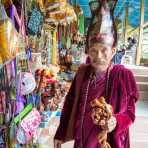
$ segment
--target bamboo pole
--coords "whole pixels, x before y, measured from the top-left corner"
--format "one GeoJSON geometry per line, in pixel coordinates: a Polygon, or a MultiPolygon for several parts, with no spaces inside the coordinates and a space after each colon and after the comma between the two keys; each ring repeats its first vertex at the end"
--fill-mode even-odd
{"type": "Polygon", "coordinates": [[[124,24],[125,22],[124,26],[125,24],[124,33],[124,44],[126,45],[127,44],[128,30],[128,6],[126,6],[125,9],[125,20],[124,24]]]}
{"type": "MultiPolygon", "coordinates": [[[[131,29],[130,30],[131,31],[128,31],[128,35],[126,36],[129,36],[133,34],[133,33],[137,33],[139,30],[139,25],[138,27],[131,29]]],[[[143,27],[143,28],[148,25],[148,21],[145,21],[143,27]]],[[[121,28],[121,24],[122,23],[118,24],[117,29],[120,29],[121,28]]],[[[129,30],[129,25],[128,26],[128,30],[129,30]]]]}
{"type": "Polygon", "coordinates": [[[141,54],[142,50],[142,46],[143,36],[143,32],[144,18],[144,0],[141,0],[141,11],[140,22],[139,33],[138,44],[136,54],[136,65],[140,65],[141,56],[142,52],[141,54]]]}

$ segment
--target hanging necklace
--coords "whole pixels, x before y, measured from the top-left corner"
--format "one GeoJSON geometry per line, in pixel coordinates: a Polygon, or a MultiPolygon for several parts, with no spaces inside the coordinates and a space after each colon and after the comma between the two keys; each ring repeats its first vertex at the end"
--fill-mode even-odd
{"type": "MultiPolygon", "coordinates": [[[[90,84],[94,74],[92,72],[89,77],[89,78],[86,89],[85,98],[83,110],[82,115],[81,122],[80,131],[81,129],[80,133],[81,135],[80,139],[81,137],[80,142],[81,140],[80,144],[80,148],[83,148],[83,142],[84,144],[83,139],[83,126],[86,109],[86,106],[88,98],[88,95],[90,84]]],[[[106,76],[106,81],[105,92],[104,96],[105,94],[105,99],[107,99],[109,94],[108,95],[109,91],[108,93],[109,89],[109,79],[110,73],[113,67],[112,63],[107,69],[106,76]]]]}
{"type": "Polygon", "coordinates": [[[80,147],[81,148],[83,148],[83,127],[84,119],[86,108],[86,106],[88,98],[88,92],[91,80],[92,76],[92,73],[89,78],[88,83],[86,89],[85,99],[84,106],[82,114],[81,124],[80,128],[81,132],[81,139],[80,142],[81,140],[80,147]]]}

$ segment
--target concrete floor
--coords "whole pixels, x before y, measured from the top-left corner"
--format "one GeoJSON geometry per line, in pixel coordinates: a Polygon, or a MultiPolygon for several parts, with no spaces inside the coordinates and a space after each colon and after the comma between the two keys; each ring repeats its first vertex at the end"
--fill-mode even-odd
{"type": "MultiPolygon", "coordinates": [[[[131,127],[130,129],[131,137],[131,148],[148,148],[148,115],[148,101],[139,101],[136,106],[136,117],[137,115],[135,122],[131,127]]],[[[55,129],[58,124],[58,120],[57,118],[49,122],[48,127],[41,130],[38,142],[43,145],[39,148],[53,148],[53,140],[51,134],[55,129]],[[50,125],[54,124],[52,123],[56,123],[56,126],[52,127],[50,125]]],[[[71,141],[73,142],[69,142],[62,145],[62,148],[73,148],[73,143],[75,142],[71,141]]]]}

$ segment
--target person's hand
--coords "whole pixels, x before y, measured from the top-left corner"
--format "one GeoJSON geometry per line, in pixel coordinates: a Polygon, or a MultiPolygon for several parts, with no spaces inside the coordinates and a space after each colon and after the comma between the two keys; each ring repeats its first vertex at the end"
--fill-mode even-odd
{"type": "Polygon", "coordinates": [[[112,115],[110,119],[109,119],[107,123],[108,125],[108,132],[112,132],[115,128],[117,124],[117,121],[115,117],[113,116],[112,115]]]}
{"type": "Polygon", "coordinates": [[[92,112],[91,117],[93,121],[94,124],[99,125],[100,117],[97,113],[96,115],[96,109],[93,109],[92,112]]]}
{"type": "Polygon", "coordinates": [[[54,148],[61,148],[61,144],[64,143],[60,140],[56,139],[54,139],[54,148]]]}

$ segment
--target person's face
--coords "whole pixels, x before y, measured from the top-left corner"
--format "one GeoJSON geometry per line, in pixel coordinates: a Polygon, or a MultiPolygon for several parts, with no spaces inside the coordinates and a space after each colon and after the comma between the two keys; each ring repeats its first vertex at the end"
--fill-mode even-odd
{"type": "Polygon", "coordinates": [[[91,59],[91,63],[93,67],[100,71],[104,70],[108,67],[115,52],[115,48],[113,48],[109,46],[103,45],[105,44],[96,43],[92,45],[91,45],[89,49],[88,55],[89,55],[91,59]]]}

